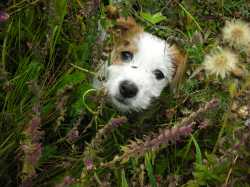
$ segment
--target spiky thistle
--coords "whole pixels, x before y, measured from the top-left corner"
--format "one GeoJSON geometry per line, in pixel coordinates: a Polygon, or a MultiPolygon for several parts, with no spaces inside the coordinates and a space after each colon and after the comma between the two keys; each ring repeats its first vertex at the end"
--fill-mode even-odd
{"type": "Polygon", "coordinates": [[[215,49],[210,53],[211,54],[206,55],[203,63],[205,71],[209,74],[213,74],[217,76],[217,77],[220,76],[221,78],[225,78],[227,74],[231,73],[237,70],[238,69],[237,65],[239,62],[237,55],[232,52],[231,50],[227,49],[223,49],[219,47],[215,49]]]}
{"type": "Polygon", "coordinates": [[[241,20],[234,20],[230,21],[227,21],[225,25],[222,30],[223,38],[223,40],[229,44],[229,45],[241,50],[241,49],[247,47],[249,44],[250,46],[250,29],[249,24],[241,20]]]}

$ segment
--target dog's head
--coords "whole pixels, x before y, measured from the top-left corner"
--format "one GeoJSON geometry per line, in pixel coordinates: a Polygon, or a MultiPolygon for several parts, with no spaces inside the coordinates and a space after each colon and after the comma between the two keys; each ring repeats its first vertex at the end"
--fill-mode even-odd
{"type": "Polygon", "coordinates": [[[117,26],[119,29],[119,33],[111,54],[111,63],[108,67],[107,79],[103,86],[107,89],[108,95],[114,105],[119,109],[123,111],[129,111],[133,110],[138,111],[142,109],[146,109],[150,104],[153,99],[159,96],[166,85],[172,81],[174,76],[176,73],[176,68],[179,61],[183,60],[176,48],[172,47],[165,41],[149,33],[143,31],[141,27],[137,25],[133,19],[129,17],[128,19],[123,18],[117,19],[117,26]]]}

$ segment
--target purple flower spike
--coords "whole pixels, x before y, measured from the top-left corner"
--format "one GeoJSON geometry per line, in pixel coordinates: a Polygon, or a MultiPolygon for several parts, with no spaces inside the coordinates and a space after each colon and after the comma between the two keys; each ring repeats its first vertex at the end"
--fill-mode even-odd
{"type": "Polygon", "coordinates": [[[34,165],[37,164],[37,163],[39,160],[42,154],[42,144],[40,143],[36,144],[31,149],[27,156],[27,158],[30,163],[30,164],[34,165]]]}
{"type": "Polygon", "coordinates": [[[0,23],[3,22],[7,21],[9,18],[10,17],[9,14],[5,13],[7,12],[0,11],[0,23]]]}

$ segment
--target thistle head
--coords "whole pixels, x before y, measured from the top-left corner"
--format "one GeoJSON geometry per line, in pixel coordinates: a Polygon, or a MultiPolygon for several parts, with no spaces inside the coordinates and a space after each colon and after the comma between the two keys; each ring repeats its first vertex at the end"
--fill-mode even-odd
{"type": "Polygon", "coordinates": [[[250,29],[249,24],[241,20],[233,20],[231,21],[227,21],[222,31],[223,40],[229,44],[229,45],[238,49],[241,49],[246,47],[250,45],[250,29]]]}
{"type": "Polygon", "coordinates": [[[219,47],[217,49],[213,50],[210,54],[206,55],[203,63],[205,71],[209,74],[213,74],[217,76],[217,77],[220,76],[221,78],[225,78],[227,74],[231,73],[233,71],[237,68],[237,64],[239,63],[236,53],[235,55],[231,50],[227,49],[223,49],[219,47]]]}

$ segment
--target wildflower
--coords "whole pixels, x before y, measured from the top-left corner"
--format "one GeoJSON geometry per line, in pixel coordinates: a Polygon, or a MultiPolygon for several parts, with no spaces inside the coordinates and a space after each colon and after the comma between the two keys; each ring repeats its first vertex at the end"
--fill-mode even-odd
{"type": "Polygon", "coordinates": [[[117,127],[122,125],[123,124],[127,122],[127,118],[123,116],[122,117],[114,118],[111,120],[111,124],[113,127],[117,127]]]}
{"type": "Polygon", "coordinates": [[[66,176],[64,179],[64,184],[66,185],[70,185],[74,183],[75,179],[69,176],[66,176]]]}
{"type": "Polygon", "coordinates": [[[0,11],[0,23],[3,22],[7,21],[9,18],[9,14],[5,13],[7,12],[0,11]]]}
{"type": "Polygon", "coordinates": [[[198,126],[199,129],[205,129],[209,126],[209,122],[208,119],[204,119],[206,120],[201,121],[198,126]]]}
{"type": "Polygon", "coordinates": [[[182,137],[186,137],[192,133],[195,120],[208,111],[213,109],[219,105],[219,100],[215,98],[208,102],[203,106],[202,106],[196,111],[192,113],[186,118],[185,118],[175,125],[175,127],[162,129],[158,134],[148,135],[150,136],[144,136],[143,140],[137,139],[134,141],[130,141],[129,145],[124,146],[123,145],[121,149],[124,153],[120,156],[115,156],[113,160],[109,162],[100,164],[103,167],[110,167],[114,166],[115,163],[120,162],[124,162],[128,161],[131,157],[138,157],[143,156],[146,152],[151,151],[157,151],[161,149],[165,145],[176,142],[182,138],[182,137]]]}
{"type": "Polygon", "coordinates": [[[250,44],[250,29],[249,25],[245,22],[241,20],[232,20],[231,22],[227,21],[223,29],[222,30],[223,36],[223,40],[229,43],[229,45],[234,47],[240,49],[244,48],[250,44]]]}
{"type": "Polygon", "coordinates": [[[34,116],[29,123],[29,124],[28,128],[24,131],[27,136],[31,138],[31,142],[34,143],[35,141],[35,143],[40,141],[40,139],[42,139],[43,134],[44,136],[44,131],[41,131],[41,118],[38,116],[34,116]]]}
{"type": "Polygon", "coordinates": [[[37,176],[36,175],[32,175],[34,176],[31,176],[27,178],[23,181],[22,182],[20,186],[23,187],[30,187],[34,186],[33,182],[33,178],[37,176]]]}
{"type": "Polygon", "coordinates": [[[219,47],[218,48],[218,49],[214,51],[210,54],[206,55],[204,61],[204,69],[210,74],[215,74],[216,76],[220,76],[221,78],[225,78],[225,76],[229,73],[233,72],[236,68],[237,69],[238,60],[237,56],[233,52],[228,49],[223,49],[219,47]]]}
{"type": "Polygon", "coordinates": [[[237,113],[240,118],[245,119],[248,117],[249,117],[250,113],[249,113],[247,105],[242,105],[244,106],[239,107],[237,111],[237,113]]]}
{"type": "MultiPolygon", "coordinates": [[[[27,185],[25,184],[30,185],[30,183],[32,187],[32,180],[33,178],[36,174],[36,170],[35,170],[42,155],[42,152],[43,146],[40,142],[44,134],[44,133],[41,129],[41,121],[40,112],[39,108],[35,108],[37,109],[35,113],[37,113],[37,115],[33,115],[26,128],[25,130],[24,128],[23,134],[25,137],[20,143],[20,149],[22,156],[21,161],[22,159],[22,173],[24,176],[22,179],[22,186],[27,185]]],[[[39,106],[39,103],[34,106],[39,106]]]]}
{"type": "Polygon", "coordinates": [[[31,144],[27,144],[21,143],[20,147],[23,154],[22,163],[22,170],[21,172],[23,176],[22,181],[22,183],[27,183],[31,182],[30,180],[36,175],[36,171],[35,169],[42,154],[42,145],[41,143],[31,144]]]}
{"type": "Polygon", "coordinates": [[[151,150],[159,150],[162,144],[163,145],[168,145],[169,143],[173,143],[177,141],[182,137],[186,137],[186,136],[190,135],[193,129],[192,124],[190,124],[185,126],[179,127],[174,127],[170,129],[166,129],[160,130],[159,134],[152,136],[154,137],[148,136],[144,137],[144,140],[142,140],[130,141],[130,144],[122,147],[123,155],[119,158],[124,162],[125,162],[131,157],[139,157],[143,155],[147,152],[151,150]]]}
{"type": "Polygon", "coordinates": [[[37,164],[37,163],[39,160],[41,156],[42,152],[42,144],[40,143],[34,143],[36,144],[25,145],[27,144],[23,144],[22,143],[21,148],[24,153],[25,158],[29,164],[33,165],[37,164]]]}
{"type": "Polygon", "coordinates": [[[88,170],[88,171],[93,169],[94,168],[93,161],[90,159],[86,159],[84,162],[85,165],[87,170],[88,170]]]}
{"type": "Polygon", "coordinates": [[[91,143],[95,148],[100,147],[101,143],[103,143],[108,136],[109,138],[110,133],[115,129],[119,127],[125,123],[127,122],[127,118],[122,116],[120,117],[119,117],[111,119],[111,121],[102,128],[98,130],[94,139],[92,139],[91,143]]]}
{"type": "Polygon", "coordinates": [[[60,184],[57,184],[56,187],[67,187],[72,185],[73,184],[74,184],[75,180],[76,179],[71,177],[71,176],[65,176],[63,180],[60,184]]]}
{"type": "Polygon", "coordinates": [[[77,141],[79,138],[79,132],[77,128],[78,127],[73,127],[68,133],[66,137],[67,137],[68,141],[73,142],[77,141]]]}

